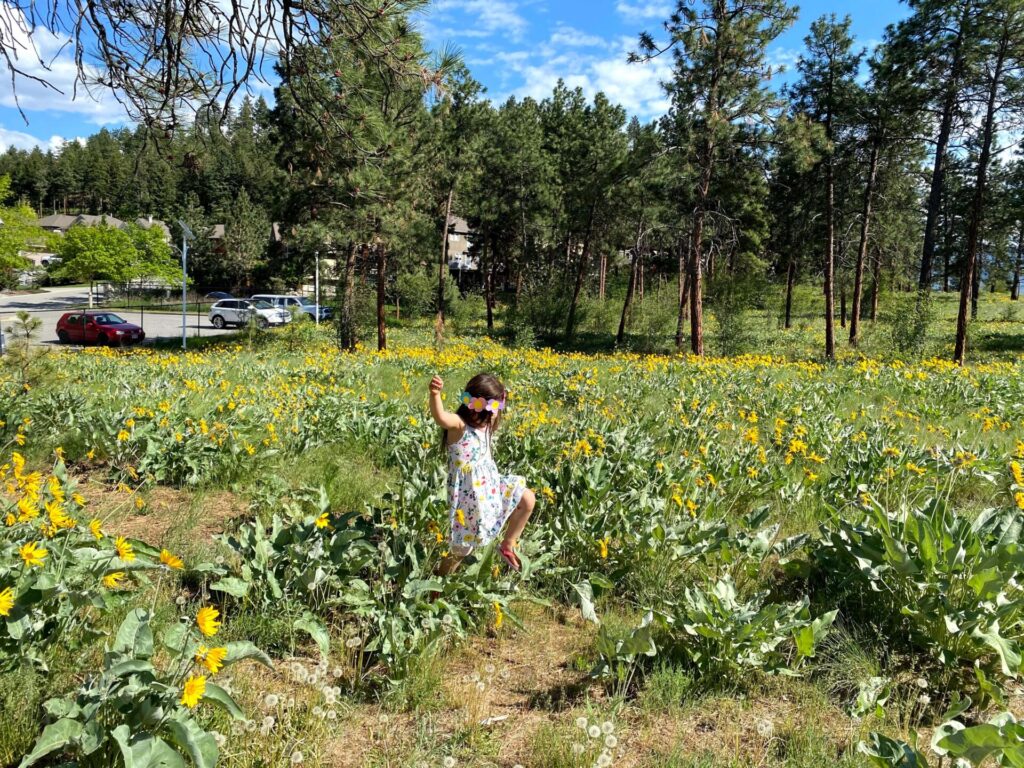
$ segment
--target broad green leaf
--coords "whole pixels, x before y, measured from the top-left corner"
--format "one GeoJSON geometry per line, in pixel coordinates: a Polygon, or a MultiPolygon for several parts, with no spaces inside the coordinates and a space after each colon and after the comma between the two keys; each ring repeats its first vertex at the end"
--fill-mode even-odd
{"type": "Polygon", "coordinates": [[[32,749],[21,761],[18,768],[26,768],[36,764],[45,757],[57,751],[73,745],[83,732],[83,725],[76,720],[61,719],[45,727],[32,749]]]}
{"type": "Polygon", "coordinates": [[[225,661],[230,664],[236,663],[247,659],[251,659],[255,660],[269,668],[273,668],[273,663],[269,656],[252,643],[248,641],[227,642],[224,647],[226,647],[228,653],[225,661]]]}
{"type": "Polygon", "coordinates": [[[293,627],[297,630],[307,633],[316,643],[320,651],[321,655],[325,658],[329,657],[330,641],[330,636],[326,627],[310,613],[306,612],[303,616],[294,620],[293,627]]]}
{"type": "Polygon", "coordinates": [[[148,611],[141,609],[134,609],[125,617],[116,634],[113,650],[131,656],[143,658],[150,658],[153,653],[153,635],[149,624],[150,618],[148,611]]]}
{"type": "Polygon", "coordinates": [[[203,699],[217,704],[227,711],[234,719],[243,721],[247,719],[245,714],[231,696],[220,686],[207,681],[205,688],[203,699]]]}
{"type": "Polygon", "coordinates": [[[209,589],[224,592],[236,598],[242,599],[248,595],[250,587],[249,583],[241,579],[234,577],[226,577],[212,584],[209,589]]]}
{"type": "Polygon", "coordinates": [[[186,716],[180,719],[171,717],[165,724],[165,728],[168,734],[169,741],[187,754],[191,759],[196,768],[214,768],[219,758],[219,750],[213,736],[202,729],[198,725],[191,717],[186,716]]]}

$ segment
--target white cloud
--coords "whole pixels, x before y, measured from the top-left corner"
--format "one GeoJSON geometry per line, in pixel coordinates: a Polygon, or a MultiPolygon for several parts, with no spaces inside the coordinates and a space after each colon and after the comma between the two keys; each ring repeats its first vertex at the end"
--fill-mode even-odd
{"type": "Polygon", "coordinates": [[[663,20],[668,18],[672,12],[672,4],[665,2],[659,2],[655,0],[650,0],[646,2],[631,3],[620,0],[616,5],[616,11],[628,21],[663,20]]]}
{"type": "Polygon", "coordinates": [[[798,61],[803,51],[800,49],[777,46],[767,51],[766,60],[769,65],[774,69],[784,68],[785,72],[792,72],[795,68],[798,61]]]}
{"type": "MultiPolygon", "coordinates": [[[[599,92],[604,92],[611,102],[622,105],[630,115],[635,115],[645,120],[659,116],[668,110],[670,103],[660,83],[670,78],[671,60],[666,57],[660,57],[646,63],[628,63],[627,56],[632,41],[625,38],[618,41],[602,41],[601,49],[591,55],[575,49],[571,51],[558,50],[546,45],[535,51],[515,51],[495,56],[524,84],[512,89],[510,94],[522,98],[528,97],[541,100],[549,96],[560,78],[571,88],[580,87],[589,99],[599,92]]],[[[495,93],[495,101],[500,104],[504,99],[495,93]]]]}
{"type": "Polygon", "coordinates": [[[551,46],[582,47],[593,47],[606,45],[606,41],[601,37],[585,33],[568,25],[559,24],[552,33],[548,41],[551,46]]]}
{"type": "Polygon", "coordinates": [[[13,89],[8,72],[0,70],[0,106],[22,109],[26,112],[38,111],[71,113],[80,115],[90,122],[98,125],[126,123],[126,112],[109,90],[92,87],[91,93],[76,81],[78,73],[71,48],[67,40],[41,27],[31,29],[22,11],[3,2],[0,5],[0,26],[8,37],[6,44],[17,59],[17,66],[26,76],[18,76],[13,89]],[[33,79],[38,78],[53,86],[49,88],[33,79]]]}
{"type": "Polygon", "coordinates": [[[514,40],[520,39],[528,24],[527,20],[519,13],[517,4],[508,0],[439,0],[430,5],[427,15],[427,30],[430,35],[469,37],[489,37],[495,35],[502,35],[514,40]]]}
{"type": "MultiPolygon", "coordinates": [[[[42,139],[31,134],[19,131],[7,129],[0,125],[0,152],[5,151],[9,148],[13,147],[17,149],[28,150],[38,147],[44,150],[59,150],[68,140],[55,134],[48,139],[42,139]]],[[[78,143],[84,143],[84,139],[77,138],[78,143]]]]}

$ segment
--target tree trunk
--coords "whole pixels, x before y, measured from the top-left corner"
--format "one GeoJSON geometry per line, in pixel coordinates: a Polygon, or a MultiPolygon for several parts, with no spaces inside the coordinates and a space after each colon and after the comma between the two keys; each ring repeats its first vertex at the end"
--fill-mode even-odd
{"type": "Polygon", "coordinates": [[[825,301],[825,356],[827,360],[835,360],[834,307],[834,164],[830,156],[826,164],[826,238],[824,260],[824,274],[823,289],[825,301]]]}
{"type": "Polygon", "coordinates": [[[976,321],[978,314],[978,299],[980,291],[980,283],[981,265],[983,258],[983,254],[979,253],[975,260],[972,276],[971,307],[971,319],[976,321]]]}
{"type": "Polygon", "coordinates": [[[355,275],[356,271],[356,257],[358,246],[353,242],[348,249],[344,271],[344,279],[342,296],[343,300],[340,316],[339,335],[342,348],[354,352],[357,340],[355,325],[354,296],[355,275]]]}
{"type": "Polygon", "coordinates": [[[796,260],[791,251],[788,261],[787,272],[787,279],[785,301],[785,308],[784,329],[789,330],[792,325],[792,308],[796,269],[796,260]]]}
{"type": "Polygon", "coordinates": [[[567,341],[571,341],[575,333],[576,314],[578,303],[589,261],[591,240],[596,203],[590,209],[586,234],[580,259],[572,297],[568,313],[565,336],[567,341]]]}
{"type": "Polygon", "coordinates": [[[386,246],[381,242],[377,246],[377,350],[382,351],[387,348],[386,329],[385,302],[386,272],[386,246]]]}
{"type": "Polygon", "coordinates": [[[982,139],[970,216],[965,265],[961,282],[954,355],[953,360],[961,366],[965,360],[967,340],[967,316],[968,302],[977,292],[974,286],[977,271],[979,235],[983,210],[988,168],[990,160],[998,95],[1009,43],[1009,25],[1004,25],[997,55],[993,67],[988,94],[982,139]]]}
{"type": "Polygon", "coordinates": [[[846,298],[845,283],[840,285],[840,323],[842,328],[846,328],[846,298]]]}
{"type": "Polygon", "coordinates": [[[641,259],[638,269],[638,276],[637,295],[638,299],[642,301],[644,297],[645,285],[645,273],[643,260],[641,259]]]}
{"type": "Polygon", "coordinates": [[[872,297],[870,313],[870,319],[873,323],[876,321],[879,302],[879,296],[881,284],[881,262],[882,260],[880,252],[876,247],[873,262],[872,289],[872,297]]]}
{"type": "Polygon", "coordinates": [[[872,198],[877,175],[877,169],[881,143],[881,137],[873,143],[870,157],[868,177],[864,195],[861,229],[856,263],[849,335],[849,341],[852,346],[857,346],[859,339],[859,326],[863,287],[863,275],[865,263],[867,256],[869,227],[872,205],[872,198]]]}
{"type": "Polygon", "coordinates": [[[970,5],[965,3],[951,54],[952,58],[950,70],[947,77],[947,87],[935,149],[935,154],[928,200],[918,290],[923,293],[930,291],[932,263],[935,249],[935,231],[941,204],[944,181],[947,149],[952,127],[954,110],[957,106],[964,32],[970,5]]]}
{"type": "Polygon", "coordinates": [[[1019,289],[1021,276],[1022,258],[1024,254],[1024,223],[1020,223],[1018,231],[1018,236],[1016,254],[1014,265],[1013,280],[1011,287],[1011,300],[1016,301],[1019,299],[1019,289]]]}
{"type": "Polygon", "coordinates": [[[493,334],[494,330],[494,316],[493,312],[494,304],[494,263],[496,260],[496,246],[493,236],[490,243],[491,247],[489,251],[485,253],[484,266],[486,270],[485,279],[485,296],[487,329],[489,334],[493,334]]]}
{"type": "MultiPolygon", "coordinates": [[[[681,350],[683,345],[684,329],[689,287],[688,252],[686,244],[678,243],[679,297],[675,343],[677,350],[681,350]]],[[[690,243],[688,237],[686,243],[690,243]]]]}
{"type": "Polygon", "coordinates": [[[603,302],[606,297],[606,284],[607,262],[607,254],[602,252],[599,265],[599,299],[603,302]]]}
{"type": "Polygon", "coordinates": [[[443,229],[443,239],[438,272],[438,283],[436,329],[436,333],[442,333],[445,321],[444,306],[444,298],[445,276],[449,246],[449,223],[454,191],[454,184],[449,189],[446,202],[443,229]]]}
{"type": "Polygon", "coordinates": [[[638,268],[640,260],[640,256],[637,250],[633,255],[625,299],[624,301],[616,338],[616,346],[621,346],[623,342],[628,313],[629,313],[638,277],[638,268]]]}
{"type": "Polygon", "coordinates": [[[690,250],[689,279],[690,287],[690,313],[691,351],[694,355],[703,356],[704,349],[703,342],[701,242],[704,219],[703,209],[699,209],[695,218],[693,234],[693,243],[690,250]]]}

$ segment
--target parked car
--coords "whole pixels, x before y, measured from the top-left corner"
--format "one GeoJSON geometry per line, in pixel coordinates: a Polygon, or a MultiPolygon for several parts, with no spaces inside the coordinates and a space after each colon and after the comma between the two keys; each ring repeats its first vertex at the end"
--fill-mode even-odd
{"type": "MultiPolygon", "coordinates": [[[[317,311],[316,302],[306,297],[289,295],[259,294],[252,296],[252,300],[264,300],[277,307],[283,308],[289,311],[293,308],[312,319],[316,319],[317,311]]],[[[331,307],[321,304],[319,308],[319,318],[322,321],[333,318],[333,311],[331,307]]]]}
{"type": "Polygon", "coordinates": [[[260,327],[266,327],[270,325],[282,325],[291,321],[291,316],[288,311],[275,307],[268,302],[259,300],[233,299],[225,299],[215,303],[209,310],[209,318],[214,327],[220,329],[229,325],[242,326],[247,324],[253,316],[260,327]]]}
{"type": "Polygon", "coordinates": [[[232,294],[222,291],[213,291],[206,294],[205,298],[217,301],[225,299],[230,299],[234,298],[232,294]]]}
{"type": "Polygon", "coordinates": [[[57,323],[56,330],[58,338],[62,343],[76,343],[81,344],[94,343],[104,345],[124,345],[138,343],[145,339],[145,333],[141,327],[125,320],[115,313],[102,310],[89,310],[64,313],[57,323]]]}

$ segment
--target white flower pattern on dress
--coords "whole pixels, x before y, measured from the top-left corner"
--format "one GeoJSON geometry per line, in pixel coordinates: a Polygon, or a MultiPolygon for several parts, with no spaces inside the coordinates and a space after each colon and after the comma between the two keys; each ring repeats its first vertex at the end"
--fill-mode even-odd
{"type": "Polygon", "coordinates": [[[485,546],[498,537],[506,521],[520,501],[526,489],[525,479],[521,476],[500,474],[492,456],[486,430],[478,430],[467,424],[461,438],[455,443],[448,446],[449,466],[448,489],[451,532],[451,549],[453,554],[464,556],[478,546],[485,546]]]}

